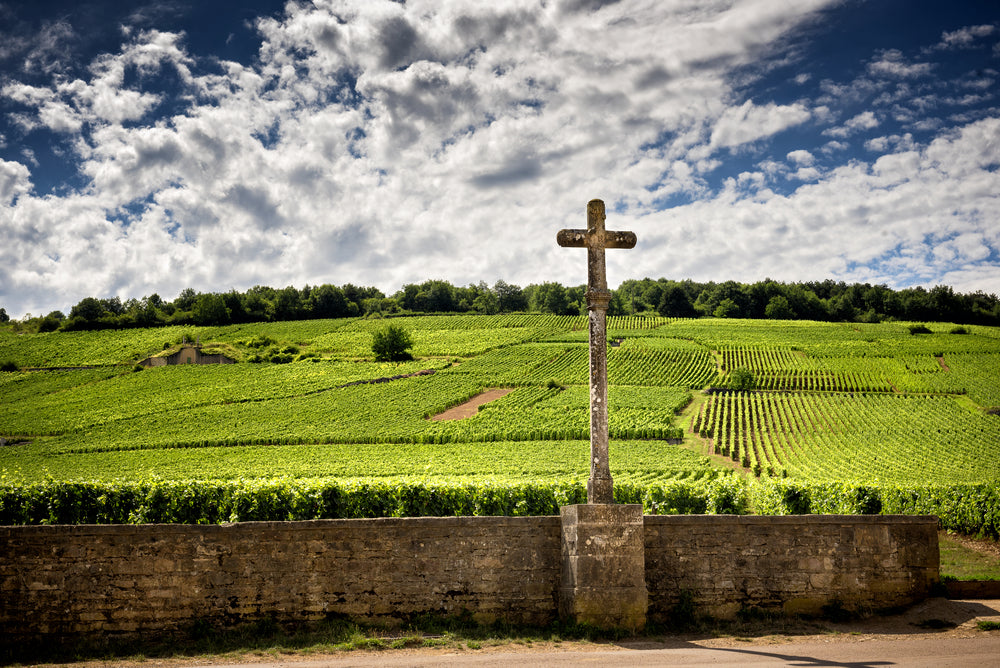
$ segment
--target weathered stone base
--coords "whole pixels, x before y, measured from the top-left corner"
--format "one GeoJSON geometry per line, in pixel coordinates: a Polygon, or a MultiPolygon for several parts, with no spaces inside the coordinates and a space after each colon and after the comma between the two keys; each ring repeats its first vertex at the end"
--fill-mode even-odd
{"type": "Polygon", "coordinates": [[[636,505],[587,504],[561,507],[562,529],[562,575],[560,593],[560,617],[565,620],[605,628],[641,629],[645,624],[648,599],[645,580],[642,506],[636,505]]]}

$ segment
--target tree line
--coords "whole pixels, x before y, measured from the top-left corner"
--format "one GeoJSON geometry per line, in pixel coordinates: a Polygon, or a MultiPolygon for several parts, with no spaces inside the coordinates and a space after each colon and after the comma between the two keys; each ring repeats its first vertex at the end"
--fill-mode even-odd
{"type": "MultiPolygon", "coordinates": [[[[84,297],[67,315],[60,311],[12,322],[15,332],[69,331],[173,325],[222,325],[254,322],[425,313],[469,313],[488,314],[530,312],[569,315],[586,313],[586,285],[566,286],[554,281],[522,287],[499,280],[491,287],[484,282],[461,287],[444,280],[428,280],[419,284],[407,284],[390,297],[375,287],[321,285],[278,289],[258,285],[244,292],[198,292],[188,287],[170,302],[155,294],[138,299],[84,297]]],[[[894,290],[884,285],[854,284],[833,281],[784,283],[767,279],[754,283],[681,281],[645,278],[625,281],[612,294],[608,315],[644,315],[648,316],[795,319],[834,321],[880,322],[884,320],[937,321],[967,324],[1000,325],[1000,302],[996,295],[979,292],[961,295],[948,286],[894,290]]],[[[0,323],[11,320],[0,307],[0,323]]]]}

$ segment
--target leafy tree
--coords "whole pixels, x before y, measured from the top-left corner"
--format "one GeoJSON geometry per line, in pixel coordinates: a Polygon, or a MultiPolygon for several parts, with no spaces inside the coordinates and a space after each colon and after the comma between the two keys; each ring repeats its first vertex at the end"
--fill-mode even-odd
{"type": "Polygon", "coordinates": [[[749,391],[755,389],[756,385],[756,380],[752,372],[745,368],[741,367],[731,370],[729,381],[729,388],[736,391],[749,391]]]}
{"type": "Polygon", "coordinates": [[[194,289],[189,287],[184,289],[173,302],[176,308],[183,311],[189,311],[192,309],[197,298],[197,294],[194,289]]]}
{"type": "Polygon", "coordinates": [[[800,284],[794,284],[785,287],[784,296],[788,299],[791,310],[800,318],[815,320],[824,320],[828,317],[828,313],[823,302],[815,292],[804,287],[800,284]]]}
{"type": "Polygon", "coordinates": [[[429,280],[422,284],[418,298],[418,302],[422,302],[424,306],[423,310],[427,312],[450,312],[456,310],[455,297],[455,289],[449,282],[442,280],[429,280]]]}
{"type": "Polygon", "coordinates": [[[478,313],[491,315],[496,314],[500,311],[499,301],[496,295],[490,291],[486,291],[479,294],[472,303],[472,309],[478,313]]]}
{"type": "Polygon", "coordinates": [[[664,287],[656,282],[650,281],[649,286],[644,289],[641,294],[641,300],[645,308],[642,310],[654,310],[659,304],[662,299],[664,291],[664,287]]]}
{"type": "MultiPolygon", "coordinates": [[[[587,288],[585,284],[573,287],[567,287],[564,292],[566,301],[566,314],[577,314],[586,315],[588,311],[587,308],[587,300],[586,296],[587,288]]],[[[612,306],[609,302],[609,313],[610,315],[612,306]]],[[[621,313],[616,313],[613,315],[621,315],[621,313]]],[[[620,309],[620,302],[618,306],[620,309]]]]}
{"type": "Polygon", "coordinates": [[[38,323],[38,332],[43,333],[57,331],[65,319],[65,315],[60,311],[57,310],[50,313],[38,323]]]}
{"type": "Polygon", "coordinates": [[[401,307],[406,310],[410,311],[414,311],[418,310],[417,298],[420,291],[419,285],[415,284],[406,284],[395,296],[401,307]]]}
{"type": "Polygon", "coordinates": [[[309,296],[309,306],[314,318],[337,318],[344,317],[348,314],[347,301],[341,289],[329,284],[324,284],[312,290],[309,296]]]}
{"type": "Polygon", "coordinates": [[[769,319],[792,319],[796,316],[787,298],[783,295],[775,295],[769,300],[765,309],[765,317],[769,319]]]}
{"type": "MultiPolygon", "coordinates": [[[[401,309],[396,299],[389,297],[370,297],[362,300],[362,311],[364,315],[398,313],[401,309]]],[[[348,311],[347,315],[351,315],[351,309],[355,304],[347,304],[348,311]]]]}
{"type": "MultiPolygon", "coordinates": [[[[608,316],[623,316],[627,314],[622,298],[613,290],[607,313],[608,316]]],[[[587,314],[586,298],[582,297],[581,314],[587,314]]]]}
{"type": "Polygon", "coordinates": [[[118,296],[113,297],[100,300],[105,311],[115,316],[119,316],[125,313],[126,309],[118,296]]]}
{"type": "Polygon", "coordinates": [[[268,314],[270,309],[270,304],[268,294],[261,286],[257,287],[247,291],[242,298],[243,309],[249,322],[260,322],[269,320],[268,314]]]}
{"type": "Polygon", "coordinates": [[[548,313],[559,315],[569,315],[574,313],[567,296],[565,287],[557,282],[546,282],[538,285],[530,285],[525,291],[529,296],[530,309],[535,312],[548,313]]]}
{"type": "Polygon", "coordinates": [[[412,355],[408,351],[414,345],[410,333],[400,325],[389,323],[383,328],[375,332],[373,336],[372,350],[375,355],[376,361],[403,361],[413,359],[412,355]]]}
{"type": "Polygon", "coordinates": [[[92,297],[86,297],[71,309],[69,319],[62,324],[61,328],[66,331],[99,329],[103,327],[114,326],[114,318],[105,309],[102,301],[92,297]]]}
{"type": "Polygon", "coordinates": [[[459,310],[456,300],[456,293],[462,291],[468,297],[468,289],[462,289],[458,290],[448,282],[443,280],[429,280],[419,285],[411,284],[405,285],[400,293],[397,293],[397,298],[401,306],[406,310],[426,312],[451,312],[459,310]]]}
{"type": "Polygon", "coordinates": [[[158,326],[164,324],[164,318],[158,307],[164,303],[155,292],[152,296],[145,298],[139,303],[137,308],[129,313],[134,325],[138,327],[149,327],[158,326]]]}
{"type": "Polygon", "coordinates": [[[731,299],[728,298],[721,301],[713,311],[713,316],[720,318],[736,318],[740,317],[740,313],[738,305],[731,299]]]}
{"type": "Polygon", "coordinates": [[[347,283],[340,287],[348,304],[348,314],[353,316],[364,312],[363,300],[374,298],[384,299],[386,295],[374,287],[360,287],[347,283]],[[353,309],[351,306],[352,302],[354,305],[353,309]]]}
{"type": "Polygon", "coordinates": [[[664,317],[695,317],[697,312],[689,300],[686,292],[679,285],[670,285],[662,291],[660,300],[657,306],[657,312],[664,317]]]}
{"type": "Polygon", "coordinates": [[[233,288],[228,292],[220,295],[226,308],[229,312],[229,318],[230,322],[238,323],[251,322],[250,318],[245,309],[242,295],[233,288]]]}
{"type": "Polygon", "coordinates": [[[281,321],[300,319],[304,311],[298,290],[292,286],[289,286],[277,292],[273,306],[274,319],[281,321]]]}
{"type": "Polygon", "coordinates": [[[500,311],[503,312],[528,311],[528,302],[522,290],[519,286],[507,283],[501,279],[496,281],[494,285],[493,290],[497,297],[500,311]]]}
{"type": "Polygon", "coordinates": [[[743,317],[749,314],[748,306],[750,300],[744,290],[745,286],[733,281],[727,281],[721,284],[708,284],[699,295],[694,306],[700,311],[720,317],[728,317],[732,318],[743,317]],[[723,306],[722,315],[718,312],[720,306],[723,306]]]}
{"type": "Polygon", "coordinates": [[[0,308],[0,323],[6,323],[10,321],[10,318],[7,313],[5,309],[6,308],[0,308]]]}
{"type": "Polygon", "coordinates": [[[220,295],[208,293],[210,294],[200,294],[192,310],[192,316],[195,323],[199,325],[221,325],[229,323],[230,319],[230,313],[223,298],[220,295]]]}
{"type": "Polygon", "coordinates": [[[829,318],[835,321],[852,321],[856,314],[855,310],[846,294],[841,294],[831,298],[828,303],[829,318]]]}
{"type": "Polygon", "coordinates": [[[100,300],[92,297],[86,297],[71,309],[70,318],[78,318],[87,322],[95,322],[105,314],[105,310],[100,300]]]}

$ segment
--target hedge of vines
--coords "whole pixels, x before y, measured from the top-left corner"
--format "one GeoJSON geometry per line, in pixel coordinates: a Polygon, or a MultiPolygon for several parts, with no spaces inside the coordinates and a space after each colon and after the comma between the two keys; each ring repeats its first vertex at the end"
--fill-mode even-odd
{"type": "MultiPolygon", "coordinates": [[[[457,483],[269,479],[213,481],[72,482],[50,480],[29,484],[0,484],[0,525],[148,523],[206,524],[245,521],[285,521],[337,518],[438,516],[517,516],[558,514],[560,506],[586,502],[586,486],[584,481],[507,483],[493,482],[457,483]]],[[[819,483],[727,476],[708,480],[679,480],[648,484],[615,484],[615,502],[642,504],[647,514],[883,514],[938,515],[943,528],[983,537],[1000,538],[1000,484],[901,487],[858,483],[819,483]]]]}

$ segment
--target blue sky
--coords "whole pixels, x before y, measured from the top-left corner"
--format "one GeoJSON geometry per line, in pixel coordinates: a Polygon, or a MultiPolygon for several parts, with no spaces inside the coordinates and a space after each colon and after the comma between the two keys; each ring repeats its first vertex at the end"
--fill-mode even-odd
{"type": "Polygon", "coordinates": [[[0,2],[0,303],[13,317],[67,309],[84,297],[174,297],[185,287],[206,291],[323,283],[376,285],[389,294],[407,283],[438,277],[454,282],[585,282],[585,256],[555,244],[558,229],[584,226],[586,202],[596,197],[607,201],[609,228],[636,231],[637,248],[608,253],[609,284],[646,276],[700,280],[840,280],[907,286],[947,284],[963,292],[1000,293],[1000,11],[994,2],[771,0],[393,2],[367,1],[120,2],[0,2]]]}

